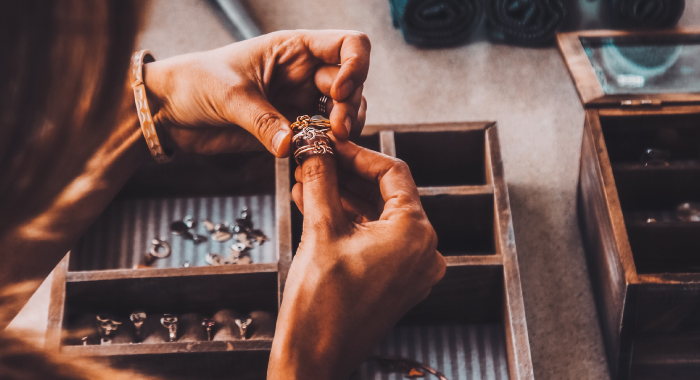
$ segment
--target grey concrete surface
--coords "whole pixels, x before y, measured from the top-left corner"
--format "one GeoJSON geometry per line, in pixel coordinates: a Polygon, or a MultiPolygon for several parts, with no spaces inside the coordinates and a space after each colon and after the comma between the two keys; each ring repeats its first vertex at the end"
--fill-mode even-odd
{"type": "MultiPolygon", "coordinates": [[[[392,29],[387,0],[330,1],[326,0],[250,0],[249,4],[265,33],[285,29],[353,29],[367,33],[372,41],[371,70],[364,90],[369,103],[367,122],[373,124],[489,120],[498,121],[506,178],[509,186],[534,368],[536,379],[608,379],[603,346],[576,218],[575,201],[584,113],[564,64],[555,48],[533,49],[490,44],[479,34],[470,45],[452,49],[422,50],[405,45],[399,31],[392,29]]],[[[158,58],[217,47],[233,41],[225,25],[205,0],[156,0],[140,45],[152,49],[158,58]]],[[[47,295],[37,294],[22,315],[41,319],[47,315],[47,295]]],[[[700,2],[688,1],[680,25],[689,26],[700,23],[700,2]]],[[[39,292],[48,293],[45,285],[39,292]]]]}

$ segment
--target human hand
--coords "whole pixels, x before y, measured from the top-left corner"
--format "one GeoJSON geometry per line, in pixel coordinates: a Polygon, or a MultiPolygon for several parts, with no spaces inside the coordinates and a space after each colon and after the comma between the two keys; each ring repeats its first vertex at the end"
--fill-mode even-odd
{"type": "Polygon", "coordinates": [[[268,370],[268,379],[347,379],[383,335],[412,307],[428,295],[433,285],[445,274],[445,259],[436,251],[437,237],[422,208],[416,187],[406,164],[401,161],[360,147],[350,142],[336,141],[335,152],[341,169],[337,171],[334,156],[318,155],[309,157],[295,173],[298,182],[293,189],[293,198],[304,215],[303,234],[287,278],[268,370]]]}
{"type": "Polygon", "coordinates": [[[368,73],[370,45],[367,36],[358,32],[330,30],[324,31],[297,30],[276,32],[209,51],[183,55],[144,65],[144,79],[154,122],[167,133],[168,143],[178,150],[208,154],[263,149],[262,145],[278,157],[290,156],[291,129],[289,121],[303,114],[317,114],[317,101],[322,93],[332,98],[328,105],[333,133],[337,139],[347,140],[351,133],[358,136],[364,126],[366,103],[362,95],[363,85],[368,73]]]}

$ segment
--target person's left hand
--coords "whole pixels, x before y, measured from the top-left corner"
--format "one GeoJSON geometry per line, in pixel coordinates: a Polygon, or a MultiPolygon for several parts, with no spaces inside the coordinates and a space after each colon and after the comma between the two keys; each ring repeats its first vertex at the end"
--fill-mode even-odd
{"type": "Polygon", "coordinates": [[[345,140],[360,133],[364,124],[366,105],[362,92],[369,67],[370,42],[366,35],[351,31],[311,31],[297,30],[276,32],[209,51],[184,55],[144,65],[144,79],[154,122],[168,134],[166,144],[183,151],[210,154],[261,149],[260,143],[277,157],[290,156],[291,129],[289,121],[303,114],[317,114],[318,100],[322,93],[332,98],[328,103],[333,134],[338,140],[345,140]]]}

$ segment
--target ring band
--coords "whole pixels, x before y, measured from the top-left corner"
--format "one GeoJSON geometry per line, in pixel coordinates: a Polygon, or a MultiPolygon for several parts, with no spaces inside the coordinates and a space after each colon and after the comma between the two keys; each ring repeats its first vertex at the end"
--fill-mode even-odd
{"type": "Polygon", "coordinates": [[[327,107],[327,103],[329,99],[326,95],[322,95],[319,99],[318,104],[318,110],[321,115],[326,115],[327,107]]]}
{"type": "Polygon", "coordinates": [[[309,117],[308,115],[298,117],[296,121],[291,125],[293,133],[292,144],[295,149],[294,156],[297,164],[301,165],[306,156],[310,154],[334,154],[332,142],[327,133],[331,130],[330,121],[324,117],[320,116],[309,117]]]}

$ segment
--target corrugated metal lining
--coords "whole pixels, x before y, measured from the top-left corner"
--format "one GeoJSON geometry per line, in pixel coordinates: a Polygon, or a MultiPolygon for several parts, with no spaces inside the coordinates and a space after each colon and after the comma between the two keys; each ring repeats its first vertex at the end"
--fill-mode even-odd
{"type": "MultiPolygon", "coordinates": [[[[150,240],[157,237],[166,239],[171,244],[172,254],[168,258],[156,260],[154,268],[180,267],[186,262],[190,262],[192,266],[206,266],[205,256],[208,252],[228,255],[235,238],[223,243],[212,241],[209,237],[206,242],[196,245],[191,241],[172,235],[169,228],[171,222],[191,215],[197,219],[208,219],[214,223],[227,222],[232,223],[239,217],[244,206],[248,207],[255,228],[261,229],[271,240],[266,243],[249,251],[253,263],[273,263],[278,261],[275,224],[275,195],[259,195],[255,196],[154,199],[131,199],[114,201],[88,231],[71,254],[71,270],[89,270],[130,268],[139,261],[150,248],[150,240]]],[[[200,222],[197,230],[200,235],[210,236],[200,222]]]]}
{"type": "MultiPolygon", "coordinates": [[[[401,326],[392,329],[376,349],[374,355],[410,358],[443,372],[449,380],[505,380],[509,379],[503,324],[476,324],[462,325],[452,324],[450,325],[401,326]]],[[[379,371],[377,364],[373,362],[367,362],[361,366],[352,378],[354,380],[401,380],[405,378],[400,374],[389,374],[379,371]]],[[[430,374],[425,379],[438,379],[430,374]]]]}

